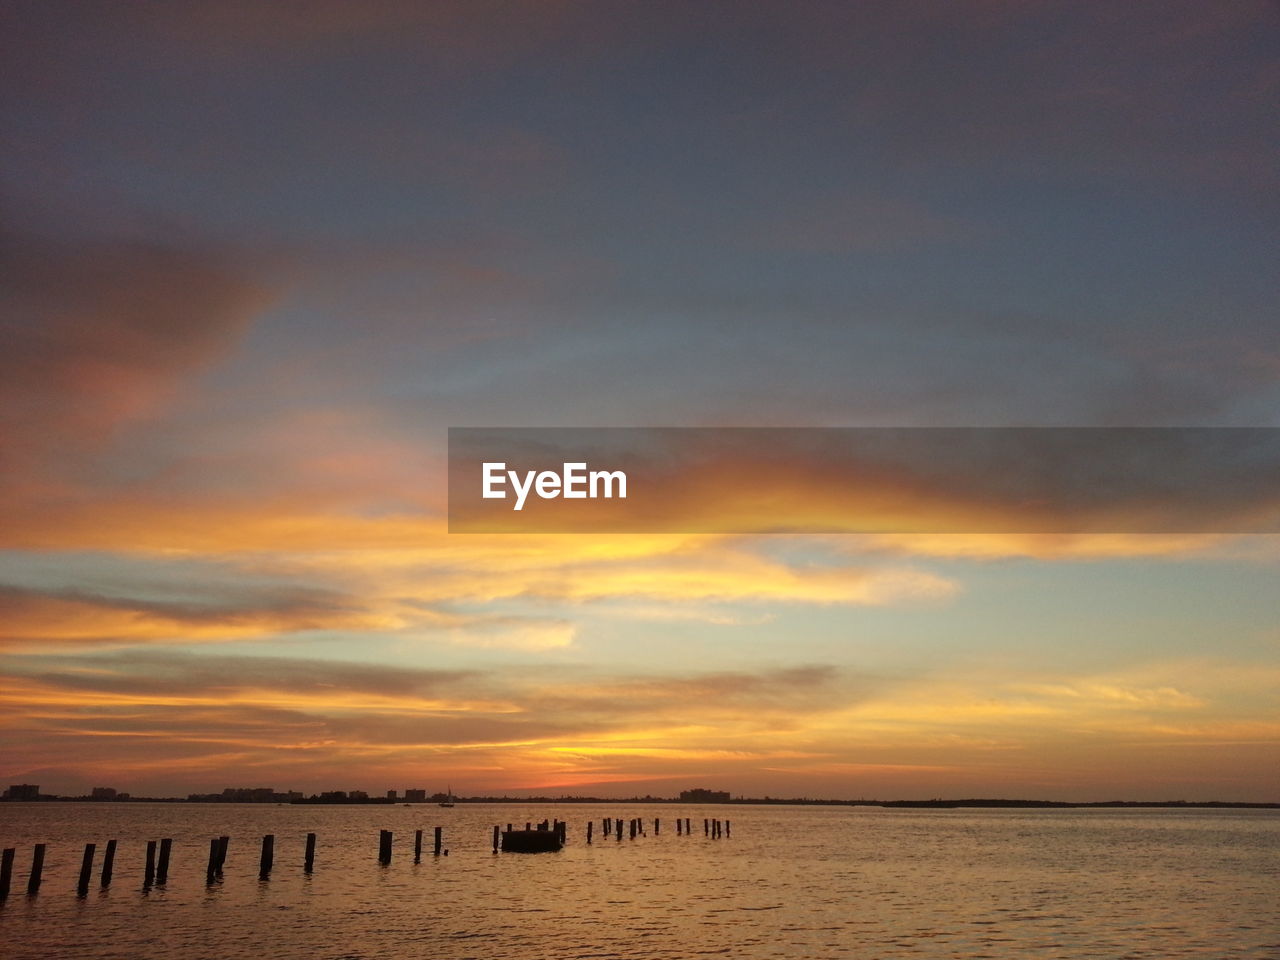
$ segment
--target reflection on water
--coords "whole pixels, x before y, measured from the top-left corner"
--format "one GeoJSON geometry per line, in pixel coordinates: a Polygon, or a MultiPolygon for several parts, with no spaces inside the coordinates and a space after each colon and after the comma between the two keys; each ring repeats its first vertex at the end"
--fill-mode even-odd
{"type": "Polygon", "coordinates": [[[345,960],[384,958],[528,958],[686,958],[702,956],[813,958],[1271,958],[1280,957],[1276,896],[1280,874],[1280,814],[1274,811],[1099,810],[886,811],[870,808],[625,805],[310,806],[0,803],[0,846],[18,846],[11,896],[0,908],[0,953],[11,958],[184,958],[243,956],[345,960]],[[569,844],[559,854],[492,855],[492,826],[554,818],[569,821],[569,844]],[[174,838],[168,884],[143,891],[141,878],[147,839],[174,838]],[[649,834],[632,841],[600,837],[600,819],[644,816],[649,834]],[[223,879],[205,886],[209,837],[231,836],[223,879]],[[40,895],[25,896],[31,844],[49,844],[40,895]],[[87,898],[75,894],[84,843],[98,842],[99,859],[87,898]],[[118,838],[114,883],[104,892],[96,881],[102,846],[118,838]],[[268,881],[258,879],[259,843],[267,832],[275,835],[275,868],[268,881]],[[732,838],[707,839],[701,831],[704,815],[732,819],[732,838]],[[385,869],[377,863],[379,830],[395,831],[394,861],[385,869]],[[307,831],[319,833],[315,873],[304,875],[302,861],[307,831]],[[431,857],[431,827],[442,825],[448,857],[431,857]],[[412,863],[413,830],[425,829],[423,862],[412,863]],[[693,836],[676,836],[675,817],[693,817],[693,836]],[[584,844],[586,820],[595,819],[595,844],[584,844]],[[655,815],[663,820],[661,836],[651,829],[655,815]]]}

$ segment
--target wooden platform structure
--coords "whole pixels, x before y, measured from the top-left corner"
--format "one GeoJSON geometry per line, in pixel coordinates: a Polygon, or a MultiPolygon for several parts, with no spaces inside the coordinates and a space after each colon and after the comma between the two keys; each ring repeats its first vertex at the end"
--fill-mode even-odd
{"type": "Polygon", "coordinates": [[[527,853],[560,851],[564,845],[560,830],[527,829],[525,830],[507,830],[501,832],[501,850],[505,852],[516,852],[527,853]]]}

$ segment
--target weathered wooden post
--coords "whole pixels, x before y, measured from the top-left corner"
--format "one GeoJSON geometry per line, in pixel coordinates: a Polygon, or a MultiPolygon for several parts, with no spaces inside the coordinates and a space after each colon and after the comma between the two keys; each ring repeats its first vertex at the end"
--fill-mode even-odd
{"type": "Polygon", "coordinates": [[[313,832],[307,834],[304,861],[304,873],[312,873],[314,866],[314,859],[316,843],[316,834],[313,832]]]}
{"type": "Polygon", "coordinates": [[[414,863],[419,864],[421,860],[422,842],[423,832],[420,828],[415,831],[414,858],[414,863]]]}
{"type": "Polygon", "coordinates": [[[260,879],[268,879],[273,866],[274,852],[274,834],[263,835],[262,841],[260,859],[260,879]]]}
{"type": "Polygon", "coordinates": [[[219,838],[210,838],[209,849],[209,853],[207,865],[206,882],[211,885],[215,879],[218,867],[218,859],[220,844],[219,838]]]}
{"type": "Polygon", "coordinates": [[[685,818],[685,831],[686,835],[691,834],[691,818],[685,818]]]}
{"type": "Polygon", "coordinates": [[[434,839],[433,856],[440,857],[442,850],[442,827],[437,825],[434,829],[434,839]]]}
{"type": "Polygon", "coordinates": [[[660,835],[660,818],[654,817],[654,826],[655,836],[660,835]]]}
{"type": "Polygon", "coordinates": [[[156,876],[156,884],[161,885],[166,884],[169,865],[171,856],[172,838],[162,838],[160,842],[158,862],[156,876]]]}
{"type": "Polygon", "coordinates": [[[393,832],[386,830],[380,831],[379,850],[379,861],[383,866],[391,864],[392,854],[393,832]]]}
{"type": "Polygon", "coordinates": [[[227,858],[229,845],[229,836],[224,835],[219,838],[219,844],[216,869],[218,874],[221,875],[227,858]]]}
{"type": "Polygon", "coordinates": [[[144,873],[144,887],[149,887],[153,885],[155,880],[155,872],[157,845],[155,840],[147,840],[146,855],[144,873]]]}
{"type": "Polygon", "coordinates": [[[708,818],[704,818],[704,836],[710,836],[710,823],[708,818]]]}
{"type": "Polygon", "coordinates": [[[731,822],[728,820],[724,820],[724,833],[726,838],[730,837],[731,833],[731,822]]]}
{"type": "Polygon", "coordinates": [[[82,897],[87,895],[89,882],[91,874],[96,845],[92,843],[87,843],[84,848],[82,862],[77,887],[78,895],[82,897]]]}
{"type": "Polygon", "coordinates": [[[586,842],[588,845],[592,844],[592,839],[594,821],[590,819],[587,823],[586,832],[586,842]]]}
{"type": "Polygon", "coordinates": [[[112,879],[114,859],[118,840],[112,839],[107,842],[105,849],[100,878],[100,883],[103,888],[109,887],[112,879]]]}
{"type": "Polygon", "coordinates": [[[499,825],[494,825],[492,842],[493,846],[493,853],[499,853],[500,837],[501,833],[499,825]]]}
{"type": "Polygon", "coordinates": [[[629,839],[634,840],[637,833],[637,828],[636,821],[634,818],[629,821],[629,839]]]}
{"type": "Polygon", "coordinates": [[[16,848],[5,848],[0,856],[0,900],[6,899],[10,891],[14,860],[16,853],[16,848]]]}
{"type": "Polygon", "coordinates": [[[602,821],[602,835],[607,838],[611,833],[610,826],[610,818],[604,818],[602,821]]]}
{"type": "Polygon", "coordinates": [[[40,886],[46,846],[43,842],[34,845],[31,871],[28,880],[28,886],[27,891],[29,896],[37,893],[40,886]]]}
{"type": "Polygon", "coordinates": [[[622,836],[621,819],[614,821],[614,834],[616,841],[621,842],[622,836]]]}

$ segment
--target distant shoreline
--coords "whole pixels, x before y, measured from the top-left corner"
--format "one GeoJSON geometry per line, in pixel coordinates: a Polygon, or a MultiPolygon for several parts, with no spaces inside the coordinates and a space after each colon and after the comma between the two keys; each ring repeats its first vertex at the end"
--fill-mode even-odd
{"type": "MultiPolygon", "coordinates": [[[[876,807],[886,809],[1280,809],[1280,802],[1214,801],[1066,801],[989,798],[910,800],[828,800],[797,798],[737,798],[715,801],[685,801],[673,798],[643,797],[618,798],[592,797],[456,797],[457,805],[474,804],[664,804],[690,806],[801,806],[876,807]]],[[[198,803],[224,805],[260,805],[274,803],[278,805],[389,805],[432,806],[437,802],[430,800],[419,801],[393,800],[383,797],[335,800],[314,798],[272,801],[234,800],[194,800],[176,797],[130,797],[126,799],[100,800],[87,797],[42,796],[37,800],[0,799],[4,803],[198,803]]]]}

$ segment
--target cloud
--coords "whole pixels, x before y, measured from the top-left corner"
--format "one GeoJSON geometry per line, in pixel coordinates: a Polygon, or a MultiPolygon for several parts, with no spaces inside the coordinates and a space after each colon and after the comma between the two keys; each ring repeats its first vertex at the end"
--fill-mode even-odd
{"type": "Polygon", "coordinates": [[[0,585],[0,645],[37,645],[49,642],[79,644],[111,643],[116,645],[155,642],[199,642],[236,640],[323,629],[385,629],[399,624],[359,608],[347,598],[320,590],[296,588],[271,591],[252,591],[237,597],[210,597],[199,600],[155,600],[124,596],[108,596],[80,590],[40,590],[0,585]]]}
{"type": "Polygon", "coordinates": [[[109,777],[118,784],[183,784],[188,789],[219,789],[241,777],[270,775],[276,787],[377,789],[419,781],[425,768],[476,791],[613,784],[606,793],[649,782],[666,791],[708,780],[771,793],[777,784],[833,795],[926,795],[981,787],[1011,795],[1043,794],[1099,799],[1099,789],[1133,794],[1148,776],[1186,785],[1203,775],[1203,757],[1213,756],[1217,780],[1194,787],[1196,796],[1218,796],[1231,769],[1239,791],[1257,796],[1265,777],[1238,776],[1276,743],[1274,669],[1248,671],[1228,662],[1170,662],[1093,675],[1047,674],[1027,677],[1012,669],[877,676],[827,664],[720,671],[612,672],[602,665],[444,670],[417,666],[155,650],[109,653],[10,656],[0,680],[0,716],[7,732],[0,773],[23,777],[55,764],[62,782],[109,777]]]}
{"type": "Polygon", "coordinates": [[[140,776],[165,759],[172,779],[185,781],[219,770],[277,765],[312,782],[355,761],[378,771],[434,759],[455,766],[497,764],[492,782],[508,782],[587,762],[598,776],[604,759],[663,756],[689,764],[711,755],[742,758],[788,753],[788,749],[766,740],[777,730],[861,694],[839,671],[824,665],[773,670],[616,676],[603,671],[522,669],[454,670],[274,657],[186,653],[158,650],[69,656],[21,655],[10,657],[0,684],[0,712],[9,728],[23,731],[6,748],[6,772],[37,769],[45,752],[55,753],[68,769],[94,770],[109,756],[121,775],[140,776]]]}
{"type": "Polygon", "coordinates": [[[266,292],[224,254],[183,244],[135,241],[51,241],[35,235],[7,235],[0,239],[0,332],[7,346],[0,356],[0,417],[7,435],[0,462],[10,497],[14,489],[49,481],[50,465],[75,466],[104,449],[120,426],[156,415],[174,396],[185,379],[228,352],[266,301],[266,292]]]}

